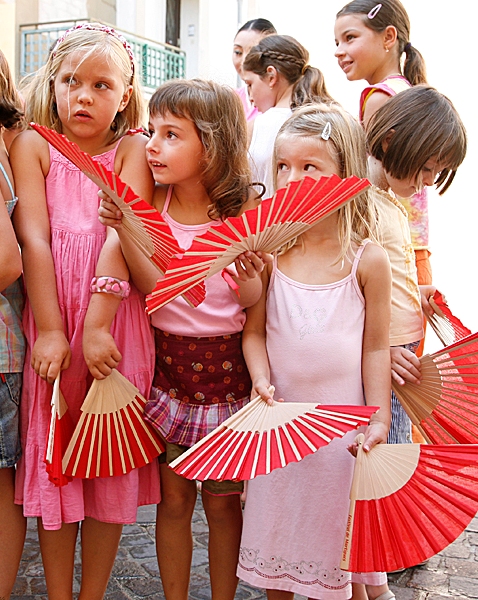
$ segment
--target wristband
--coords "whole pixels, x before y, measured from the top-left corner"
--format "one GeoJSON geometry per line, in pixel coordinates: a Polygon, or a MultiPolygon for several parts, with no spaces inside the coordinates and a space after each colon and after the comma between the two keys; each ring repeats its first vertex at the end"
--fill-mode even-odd
{"type": "Polygon", "coordinates": [[[90,287],[90,293],[109,293],[117,296],[123,299],[128,297],[130,293],[131,287],[128,281],[123,280],[113,277],[102,276],[98,277],[93,277],[90,287]]]}

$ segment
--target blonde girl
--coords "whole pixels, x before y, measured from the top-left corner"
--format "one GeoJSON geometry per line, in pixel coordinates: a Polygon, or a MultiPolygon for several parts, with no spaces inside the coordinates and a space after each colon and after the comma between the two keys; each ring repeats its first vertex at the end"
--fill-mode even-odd
{"type": "MultiPolygon", "coordinates": [[[[260,298],[261,286],[260,274],[264,263],[260,254],[248,253],[235,262],[235,275],[239,288],[239,296],[231,290],[219,273],[206,281],[206,300],[195,309],[180,297],[151,315],[156,342],[156,364],[152,399],[146,407],[146,418],[163,434],[168,448],[160,459],[162,499],[157,512],[156,537],[159,567],[165,595],[168,600],[187,600],[192,554],[191,522],[197,495],[196,483],[176,475],[167,465],[249,401],[250,381],[242,354],[241,341],[245,317],[243,308],[254,304],[260,298]]],[[[237,215],[256,204],[247,159],[246,121],[240,100],[233,90],[209,81],[170,81],[160,87],[150,100],[150,139],[146,148],[148,162],[156,183],[153,204],[168,223],[180,246],[188,250],[194,237],[203,233],[225,217],[237,215]]],[[[202,485],[202,500],[209,528],[209,570],[213,600],[233,600],[237,584],[236,570],[242,521],[240,498],[242,483],[205,481],[202,485]]],[[[131,244],[120,225],[121,215],[110,202],[104,201],[99,211],[103,222],[116,227],[134,280],[145,293],[154,289],[158,273],[131,244]]]]}
{"type": "MultiPolygon", "coordinates": [[[[81,405],[93,376],[102,379],[116,366],[145,394],[149,394],[153,369],[153,342],[142,295],[126,282],[120,294],[102,293],[93,276],[114,278],[119,284],[130,277],[114,233],[106,238],[105,228],[97,221],[98,190],[84,175],[33,131],[25,131],[13,141],[11,157],[19,199],[13,220],[22,249],[27,299],[24,321],[27,349],[21,410],[23,455],[19,464],[16,491],[16,502],[22,504],[24,515],[38,518],[38,532],[49,598],[56,600],[72,598],[76,540],[81,522],[82,576],[79,596],[81,600],[103,599],[115,557],[123,524],[136,522],[137,505],[159,501],[157,463],[120,477],[85,480],[75,479],[62,488],[55,487],[48,479],[43,461],[50,414],[51,385],[61,370],[61,388],[74,421],[78,421],[81,405]]],[[[153,184],[144,157],[145,136],[125,134],[141,124],[141,95],[130,45],[116,31],[98,24],[87,24],[69,30],[57,42],[45,66],[32,82],[27,102],[27,119],[48,126],[65,135],[107,167],[113,169],[141,195],[150,196],[153,184]]]]}
{"type": "Polygon", "coordinates": [[[25,347],[21,324],[21,315],[23,300],[20,278],[22,268],[21,259],[16,238],[11,222],[11,217],[17,201],[4,136],[5,131],[13,129],[22,123],[23,112],[18,94],[14,86],[9,67],[5,57],[0,50],[0,268],[0,598],[9,599],[14,584],[23,549],[26,529],[26,520],[23,516],[21,507],[14,504],[14,491],[15,465],[20,457],[21,451],[19,425],[19,405],[25,347]]]}
{"type": "Polygon", "coordinates": [[[264,197],[270,197],[273,192],[273,171],[271,167],[271,159],[275,138],[279,129],[295,108],[313,102],[331,102],[332,100],[326,89],[324,78],[320,70],[309,65],[309,53],[297,40],[290,36],[278,35],[268,35],[250,50],[242,66],[243,78],[247,86],[251,101],[262,114],[249,125],[249,156],[254,182],[259,182],[265,185],[264,197]]]}
{"type": "MultiPolygon", "coordinates": [[[[288,401],[334,404],[371,404],[379,407],[365,431],[365,451],[386,440],[390,422],[390,357],[388,343],[388,330],[390,315],[390,266],[384,250],[371,240],[375,226],[374,209],[365,193],[312,228],[279,254],[264,271],[262,296],[259,302],[248,310],[243,347],[255,394],[260,394],[264,401],[271,402],[270,384],[276,387],[275,396],[288,401]]],[[[393,597],[386,584],[386,574],[351,575],[339,569],[346,524],[354,459],[346,448],[352,447],[356,432],[350,432],[341,441],[336,440],[325,448],[301,461],[249,482],[238,570],[239,577],[254,586],[266,588],[269,600],[293,599],[295,592],[311,598],[342,600],[367,598],[364,583],[369,584],[369,598],[387,600],[393,597]]],[[[279,131],[274,150],[277,186],[306,177],[366,175],[365,141],[361,125],[339,107],[322,105],[299,108],[279,131]]]]}

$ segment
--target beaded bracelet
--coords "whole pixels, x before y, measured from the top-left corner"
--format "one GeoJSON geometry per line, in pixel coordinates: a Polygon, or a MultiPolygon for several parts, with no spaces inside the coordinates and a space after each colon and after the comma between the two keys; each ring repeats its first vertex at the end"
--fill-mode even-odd
{"type": "Polygon", "coordinates": [[[113,277],[102,276],[98,277],[93,277],[90,287],[91,294],[100,292],[113,294],[121,298],[121,299],[128,298],[131,288],[129,282],[113,277]]]}

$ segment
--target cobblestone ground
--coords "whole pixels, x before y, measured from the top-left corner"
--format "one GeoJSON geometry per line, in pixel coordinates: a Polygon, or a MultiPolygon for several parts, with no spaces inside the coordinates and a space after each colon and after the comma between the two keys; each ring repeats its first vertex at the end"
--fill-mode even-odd
{"type": "MultiPolygon", "coordinates": [[[[443,600],[448,597],[457,600],[478,598],[478,517],[476,517],[462,536],[440,554],[430,560],[427,565],[406,570],[402,573],[389,576],[389,583],[398,600],[443,600]]],[[[118,555],[105,598],[109,600],[129,600],[136,599],[163,600],[164,596],[155,556],[154,535],[155,507],[144,507],[139,510],[137,524],[125,526],[118,555]]],[[[39,553],[35,522],[31,521],[28,526],[27,539],[18,577],[11,600],[42,600],[47,599],[43,570],[39,553]]],[[[194,600],[206,600],[211,598],[208,580],[207,551],[207,525],[199,500],[194,514],[193,525],[194,540],[193,569],[189,597],[194,600]]],[[[235,599],[266,599],[265,593],[240,583],[235,599]]],[[[79,570],[75,587],[78,591],[79,570]]],[[[297,595],[295,600],[305,600],[297,595]]]]}

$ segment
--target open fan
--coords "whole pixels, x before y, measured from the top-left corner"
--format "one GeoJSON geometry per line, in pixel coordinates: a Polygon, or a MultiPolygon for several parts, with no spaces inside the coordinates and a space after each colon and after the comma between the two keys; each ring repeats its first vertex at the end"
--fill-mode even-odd
{"type": "Polygon", "coordinates": [[[442,294],[437,290],[429,301],[435,312],[432,316],[425,315],[432,328],[443,344],[445,346],[455,343],[471,334],[471,330],[464,326],[460,320],[452,314],[442,294]]]}
{"type": "Polygon", "coordinates": [[[110,376],[103,380],[94,380],[81,408],[82,414],[63,458],[63,472],[70,477],[90,478],[122,475],[149,463],[164,450],[164,445],[154,428],[143,420],[143,414],[146,401],[139,393],[138,389],[117,371],[113,370],[110,376]]]}
{"type": "Polygon", "coordinates": [[[272,198],[262,201],[257,208],[245,211],[240,217],[232,217],[215,226],[211,226],[206,233],[195,238],[191,246],[184,254],[172,259],[164,277],[158,281],[155,289],[147,298],[148,313],[151,313],[185,292],[197,289],[197,295],[205,296],[204,280],[221,271],[233,262],[236,257],[247,251],[273,252],[305,231],[365,190],[369,185],[368,180],[351,177],[342,180],[336,175],[315,180],[309,177],[299,181],[291,182],[284,188],[278,190],[272,198]]]}
{"type": "MultiPolygon", "coordinates": [[[[123,214],[123,225],[137,246],[163,274],[172,257],[183,251],[172,234],[169,226],[157,210],[141,198],[113,172],[107,169],[98,161],[82,150],[65,136],[46,127],[35,123],[30,123],[31,127],[67,158],[102,190],[110,197],[123,214]]],[[[201,300],[201,296],[195,296],[195,289],[185,295],[185,299],[192,305],[197,305],[201,300]]]]}
{"type": "Polygon", "coordinates": [[[441,551],[461,534],[478,511],[478,445],[457,445],[379,444],[366,454],[359,442],[359,446],[350,496],[351,500],[341,564],[343,570],[355,572],[388,572],[416,565],[441,551]]]}
{"type": "Polygon", "coordinates": [[[467,337],[456,343],[432,355],[426,355],[420,358],[422,378],[420,384],[406,383],[402,386],[392,383],[393,390],[412,421],[429,443],[448,443],[478,443],[478,333],[467,337]]]}
{"type": "Polygon", "coordinates": [[[68,406],[60,389],[60,372],[54,382],[51,403],[51,413],[50,424],[48,432],[44,460],[49,479],[55,486],[60,487],[68,484],[72,479],[72,477],[64,475],[62,469],[62,457],[67,447],[74,430],[74,425],[69,412],[68,406]]]}
{"type": "Polygon", "coordinates": [[[367,423],[371,415],[377,411],[377,407],[348,405],[340,406],[309,403],[279,402],[269,405],[258,396],[169,465],[177,473],[189,479],[206,480],[248,480],[260,475],[267,474],[292,462],[297,462],[326,445],[336,437],[342,437],[347,432],[367,423]]]}

